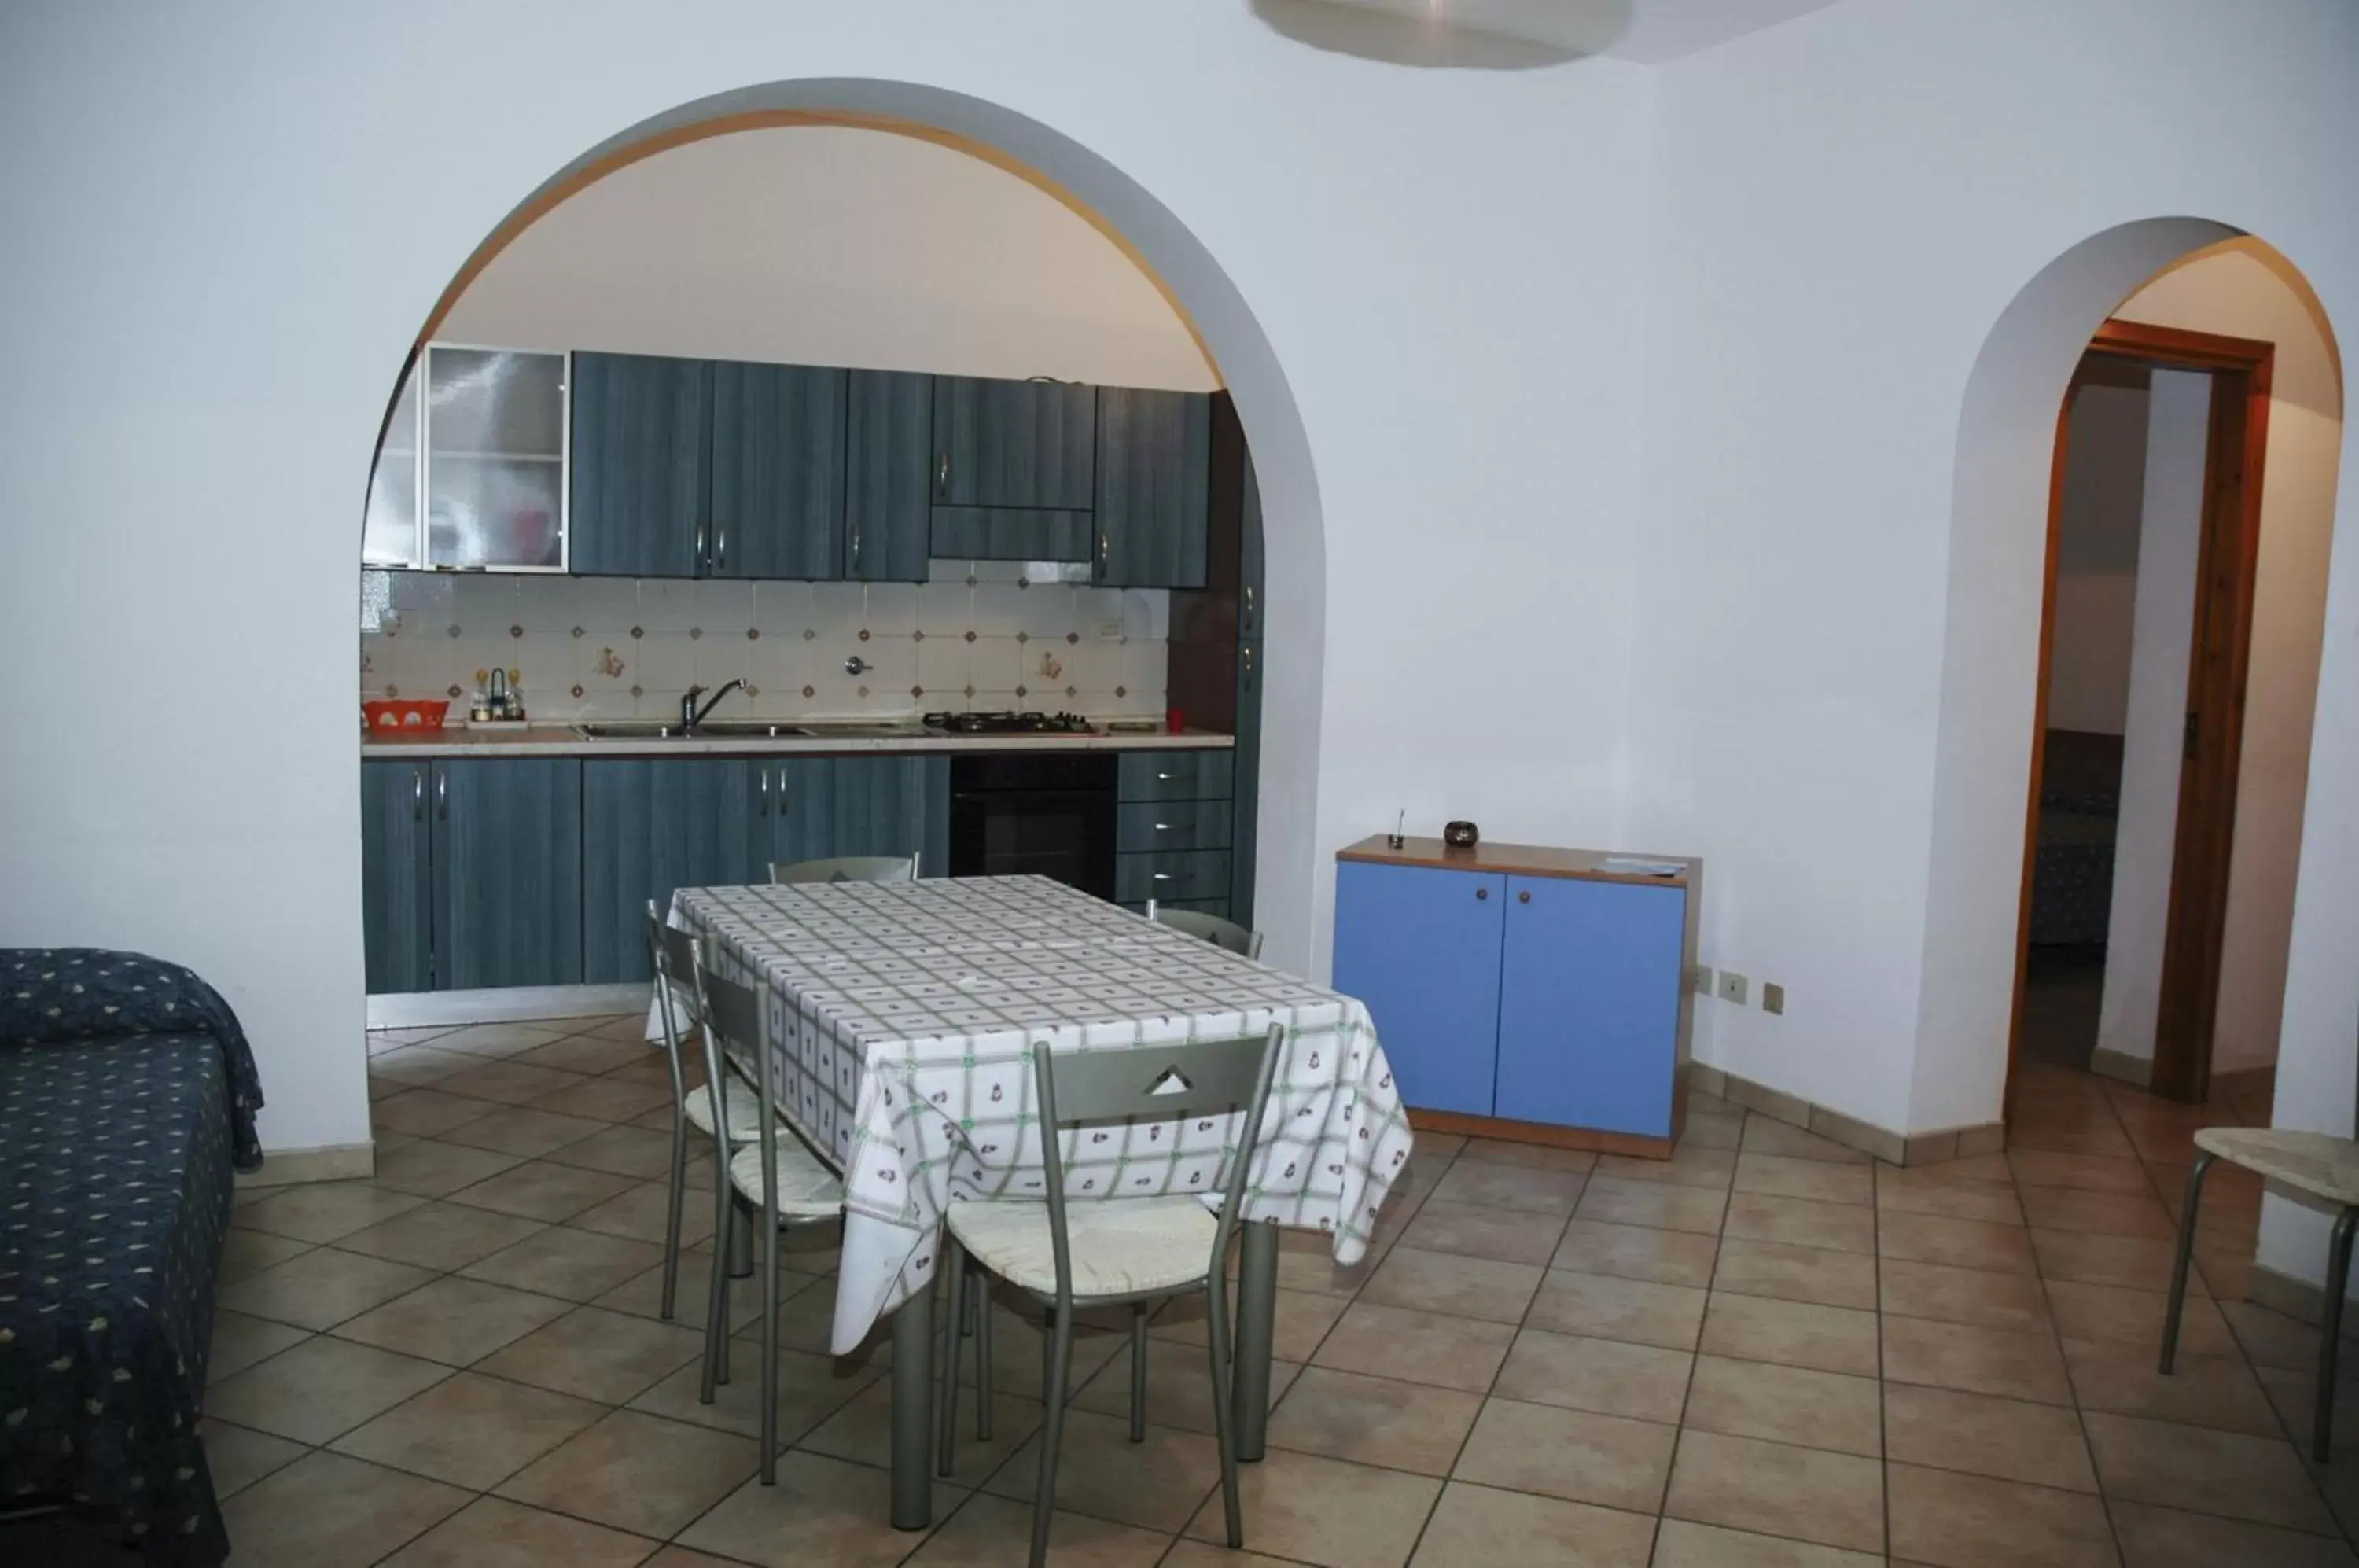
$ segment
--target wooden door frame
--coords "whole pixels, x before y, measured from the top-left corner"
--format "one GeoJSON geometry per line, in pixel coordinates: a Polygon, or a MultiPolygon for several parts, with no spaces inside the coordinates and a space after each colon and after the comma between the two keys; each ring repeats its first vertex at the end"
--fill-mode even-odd
{"type": "Polygon", "coordinates": [[[2005,1104],[2011,1117],[2020,1052],[2038,829],[2043,777],[2063,490],[2071,403],[2093,363],[2128,359],[2149,366],[2213,372],[2187,697],[2190,743],[2182,755],[2152,1088],[2163,1097],[2199,1103],[2208,1095],[2247,682],[2266,448],[2275,344],[2262,342],[2108,318],[2091,341],[2059,410],[2050,478],[2040,628],[2005,1104]]]}

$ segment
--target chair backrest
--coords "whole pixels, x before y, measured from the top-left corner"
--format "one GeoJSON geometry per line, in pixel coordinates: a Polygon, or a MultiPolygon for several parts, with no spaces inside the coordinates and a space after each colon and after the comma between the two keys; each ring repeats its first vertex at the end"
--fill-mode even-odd
{"type": "Polygon", "coordinates": [[[1234,1158],[1225,1175],[1212,1267],[1218,1267],[1238,1220],[1245,1178],[1260,1139],[1271,1078],[1286,1029],[1274,1022],[1265,1034],[1223,1040],[1060,1053],[1035,1046],[1035,1081],[1040,1109],[1045,1184],[1060,1310],[1071,1302],[1071,1278],[1060,1128],[1130,1116],[1162,1121],[1246,1111],[1234,1158]]]}
{"type": "Polygon", "coordinates": [[[842,856],[792,863],[772,863],[769,868],[772,884],[805,884],[840,882],[893,882],[915,880],[918,875],[919,856],[915,854],[906,856],[842,856]]]}
{"type": "Polygon", "coordinates": [[[668,927],[652,898],[646,905],[654,996],[670,1073],[676,1116],[684,1113],[686,1091],[681,1053],[682,1036],[695,1024],[693,996],[695,984],[694,942],[688,933],[668,927]],[[685,945],[676,950],[675,938],[685,945]]]}
{"type": "Polygon", "coordinates": [[[758,998],[751,988],[718,975],[708,967],[701,969],[700,981],[709,1034],[715,1037],[722,1056],[739,1063],[752,1077],[760,1041],[760,1010],[758,998]]]}
{"type": "Polygon", "coordinates": [[[1263,934],[1229,920],[1202,911],[1160,909],[1156,900],[1149,900],[1147,913],[1148,920],[1214,944],[1227,951],[1257,961],[1263,945],[1263,934]]]}

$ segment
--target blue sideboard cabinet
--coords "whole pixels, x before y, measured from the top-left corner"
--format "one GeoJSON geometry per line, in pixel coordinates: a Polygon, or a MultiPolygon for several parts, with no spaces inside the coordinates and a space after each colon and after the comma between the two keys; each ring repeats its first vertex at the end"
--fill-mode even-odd
{"type": "Polygon", "coordinates": [[[1688,859],[1676,877],[1613,874],[1598,853],[1504,844],[1454,851],[1437,840],[1411,838],[1397,852],[1376,836],[1339,853],[1334,960],[1335,987],[1366,1004],[1402,1094],[1420,1127],[1665,1156],[1678,1135],[1693,1000],[1685,981],[1692,967],[1702,866],[1688,859]]]}

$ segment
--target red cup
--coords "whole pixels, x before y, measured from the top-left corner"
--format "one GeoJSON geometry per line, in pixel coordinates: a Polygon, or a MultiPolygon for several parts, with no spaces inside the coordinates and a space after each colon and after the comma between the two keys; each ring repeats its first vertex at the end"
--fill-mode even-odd
{"type": "Polygon", "coordinates": [[[1185,717],[1183,709],[1175,706],[1168,709],[1165,716],[1168,733],[1177,735],[1185,732],[1185,717]]]}

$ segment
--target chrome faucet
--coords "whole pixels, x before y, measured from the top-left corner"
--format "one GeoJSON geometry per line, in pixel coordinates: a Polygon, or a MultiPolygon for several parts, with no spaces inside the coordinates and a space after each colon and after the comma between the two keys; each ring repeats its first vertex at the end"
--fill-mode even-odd
{"type": "Polygon", "coordinates": [[[693,734],[699,725],[719,702],[732,691],[745,689],[747,683],[743,678],[730,681],[712,692],[711,698],[700,706],[697,700],[707,689],[700,685],[690,686],[681,697],[680,725],[684,734],[693,734]]]}

